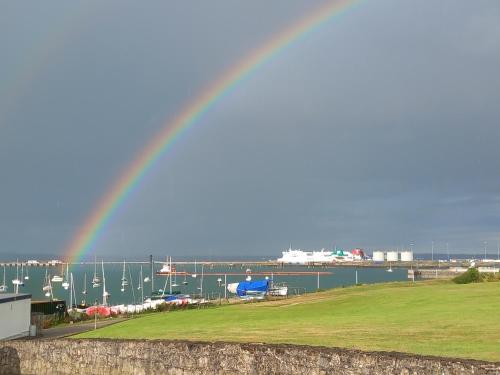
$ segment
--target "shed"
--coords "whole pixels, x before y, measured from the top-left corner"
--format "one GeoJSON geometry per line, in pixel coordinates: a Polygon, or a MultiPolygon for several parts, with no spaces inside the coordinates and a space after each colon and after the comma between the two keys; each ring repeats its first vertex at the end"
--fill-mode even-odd
{"type": "Polygon", "coordinates": [[[0,294],[0,339],[8,339],[22,337],[29,335],[31,313],[31,294],[21,294],[7,293],[5,294],[0,294]]]}

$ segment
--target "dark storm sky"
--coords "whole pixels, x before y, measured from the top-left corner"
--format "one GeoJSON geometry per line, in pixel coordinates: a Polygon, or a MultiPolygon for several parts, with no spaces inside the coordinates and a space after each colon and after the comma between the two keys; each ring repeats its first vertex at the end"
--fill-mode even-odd
{"type": "MultiPolygon", "coordinates": [[[[291,242],[294,247],[308,248],[361,246],[369,249],[406,246],[413,242],[417,252],[429,252],[432,239],[439,251],[448,242],[453,252],[481,252],[484,240],[495,253],[500,230],[500,1],[443,0],[438,2],[401,0],[367,0],[296,43],[256,71],[213,109],[167,154],[116,215],[95,246],[97,254],[128,256],[151,253],[178,255],[276,255],[291,242]]],[[[279,31],[307,14],[321,1],[226,1],[166,2],[100,1],[2,2],[0,18],[0,253],[61,253],[107,189],[142,147],[205,86],[279,31]]]]}

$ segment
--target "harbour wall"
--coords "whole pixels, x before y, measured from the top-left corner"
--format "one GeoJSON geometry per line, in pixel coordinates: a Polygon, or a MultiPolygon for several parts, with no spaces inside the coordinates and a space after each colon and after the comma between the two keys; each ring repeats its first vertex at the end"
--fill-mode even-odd
{"type": "Polygon", "coordinates": [[[232,374],[360,374],[384,375],[391,374],[447,375],[452,374],[500,374],[500,363],[418,356],[399,353],[371,352],[333,348],[272,344],[207,343],[186,341],[106,340],[83,340],[61,339],[59,340],[21,340],[0,342],[0,375],[9,374],[93,374],[97,375],[132,374],[169,374],[173,375],[232,374]]]}

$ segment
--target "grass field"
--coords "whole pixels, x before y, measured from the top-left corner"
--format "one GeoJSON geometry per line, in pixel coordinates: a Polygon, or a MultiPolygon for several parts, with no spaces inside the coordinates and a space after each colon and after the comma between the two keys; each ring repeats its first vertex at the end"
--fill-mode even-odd
{"type": "Polygon", "coordinates": [[[77,336],[83,338],[105,337],[110,338],[182,339],[210,341],[229,341],[307,344],[376,350],[397,351],[433,355],[500,361],[500,282],[459,285],[448,282],[422,282],[417,284],[405,283],[392,283],[336,289],[283,300],[239,305],[230,305],[217,308],[151,314],[77,336]]]}

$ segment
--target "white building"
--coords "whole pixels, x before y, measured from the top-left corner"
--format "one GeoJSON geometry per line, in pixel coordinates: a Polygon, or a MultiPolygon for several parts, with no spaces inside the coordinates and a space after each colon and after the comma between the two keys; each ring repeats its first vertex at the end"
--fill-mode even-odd
{"type": "Polygon", "coordinates": [[[31,312],[31,294],[19,294],[7,293],[5,294],[0,294],[0,340],[4,339],[21,337],[29,335],[31,312]]]}

